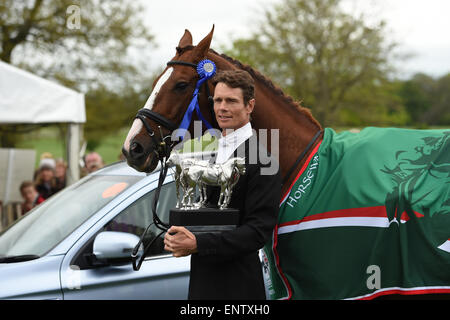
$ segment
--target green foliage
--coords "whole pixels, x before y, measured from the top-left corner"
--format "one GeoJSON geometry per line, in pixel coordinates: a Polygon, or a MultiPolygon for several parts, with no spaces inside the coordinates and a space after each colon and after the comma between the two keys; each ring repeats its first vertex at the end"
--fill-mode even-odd
{"type": "Polygon", "coordinates": [[[382,123],[392,113],[398,112],[403,113],[397,106],[383,107],[377,96],[386,94],[385,87],[391,68],[388,58],[396,44],[386,42],[385,22],[380,21],[375,25],[367,25],[364,15],[356,17],[342,11],[340,0],[284,0],[277,4],[264,10],[264,18],[256,22],[256,31],[247,39],[236,39],[227,53],[243,62],[251,65],[268,76],[294,98],[303,101],[303,105],[312,109],[314,116],[324,125],[341,125],[346,121],[356,122],[365,120],[369,115],[371,124],[382,123]],[[377,110],[381,107],[387,110],[377,110]]]}
{"type": "MultiPolygon", "coordinates": [[[[36,159],[35,166],[37,167],[39,164],[41,154],[45,152],[50,152],[54,158],[66,157],[66,152],[64,142],[58,135],[58,128],[54,125],[49,127],[34,131],[32,133],[24,134],[24,139],[16,144],[16,148],[34,149],[36,152],[36,159]]],[[[109,164],[118,161],[122,146],[129,128],[125,129],[117,130],[109,135],[105,136],[102,140],[98,142],[96,140],[94,148],[88,150],[94,150],[100,154],[105,164],[109,164]]]]}
{"type": "Polygon", "coordinates": [[[421,120],[425,123],[437,125],[450,125],[450,72],[448,74],[439,78],[435,80],[435,84],[430,97],[431,105],[429,109],[425,111],[421,120]]]}
{"type": "Polygon", "coordinates": [[[103,138],[115,132],[121,128],[130,127],[137,109],[144,105],[149,93],[148,92],[151,86],[151,82],[147,80],[147,84],[143,81],[140,89],[136,89],[131,86],[125,88],[120,92],[111,92],[108,88],[102,87],[96,90],[90,91],[86,96],[86,113],[87,121],[84,127],[85,137],[88,142],[88,149],[94,150],[103,138]]]}
{"type": "Polygon", "coordinates": [[[118,88],[141,75],[141,70],[145,71],[145,58],[138,63],[138,57],[130,57],[130,49],[147,48],[153,46],[153,37],[143,23],[142,8],[139,2],[131,0],[102,1],[98,0],[61,0],[57,1],[43,0],[23,1],[3,0],[0,4],[0,60],[13,63],[48,79],[55,79],[67,86],[86,92],[101,85],[118,88]],[[75,14],[79,16],[79,25],[70,26],[75,14]],[[78,11],[74,12],[69,9],[74,6],[78,11]]]}
{"type": "Polygon", "coordinates": [[[418,74],[408,80],[395,80],[390,60],[397,45],[389,41],[384,21],[368,25],[366,17],[346,14],[341,7],[342,0],[283,0],[277,4],[264,9],[262,18],[256,19],[255,29],[251,37],[235,39],[230,47],[224,49],[227,53],[242,62],[250,65],[269,77],[295,99],[302,101],[302,105],[311,109],[314,116],[325,126],[410,126],[421,127],[450,125],[450,73],[436,80],[424,74],[418,74]]]}
{"type": "Polygon", "coordinates": [[[411,121],[407,124],[423,127],[430,125],[450,125],[450,73],[439,78],[435,79],[424,74],[416,74],[409,80],[401,82],[398,87],[397,93],[411,117],[411,121]]]}
{"type": "MultiPolygon", "coordinates": [[[[148,94],[153,74],[148,68],[148,57],[142,49],[148,49],[154,46],[153,36],[143,22],[143,10],[139,2],[131,0],[102,1],[98,0],[62,0],[58,1],[42,0],[16,1],[4,0],[0,2],[0,59],[28,70],[33,73],[85,93],[86,101],[87,122],[85,126],[85,135],[91,148],[98,146],[100,140],[121,127],[128,126],[137,109],[142,105],[148,94]],[[79,9],[80,23],[75,29],[67,25],[74,12],[67,9],[73,5],[79,9]]],[[[20,134],[8,133],[2,135],[0,142],[3,146],[13,146],[20,141],[20,134]]]]}
{"type": "Polygon", "coordinates": [[[344,125],[359,126],[406,126],[410,121],[410,117],[402,102],[401,98],[397,96],[398,84],[388,81],[384,81],[386,82],[363,86],[356,86],[350,90],[340,109],[335,122],[340,126],[344,125]]]}
{"type": "Polygon", "coordinates": [[[401,83],[398,93],[402,99],[406,108],[411,116],[411,123],[417,124],[421,122],[420,121],[421,116],[426,110],[430,108],[431,102],[429,99],[429,95],[423,87],[427,87],[427,82],[429,85],[432,79],[424,75],[414,79],[408,80],[401,83]]]}
{"type": "Polygon", "coordinates": [[[22,139],[16,142],[15,147],[23,149],[34,149],[36,152],[35,167],[37,168],[39,164],[41,154],[45,152],[50,152],[54,158],[63,158],[66,156],[66,152],[64,140],[64,133],[60,125],[52,125],[47,127],[38,129],[21,135],[22,139]]]}

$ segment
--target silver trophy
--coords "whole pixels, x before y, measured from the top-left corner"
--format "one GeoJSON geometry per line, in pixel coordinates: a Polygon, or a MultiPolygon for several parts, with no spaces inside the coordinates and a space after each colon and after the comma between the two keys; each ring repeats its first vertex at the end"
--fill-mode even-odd
{"type": "Polygon", "coordinates": [[[239,180],[240,176],[245,174],[245,158],[232,158],[221,164],[213,164],[203,158],[201,153],[196,157],[191,154],[186,155],[175,151],[173,151],[167,162],[168,165],[175,166],[175,177],[177,200],[176,208],[171,210],[170,215],[170,224],[175,225],[184,225],[193,231],[223,230],[232,225],[234,228],[239,218],[238,210],[229,208],[233,188],[239,180]],[[207,200],[206,186],[220,186],[220,194],[216,209],[206,207],[207,200]],[[199,199],[196,203],[194,199],[196,186],[199,191],[199,199]],[[211,215],[211,213],[217,213],[217,215],[211,215]]]}
{"type": "Polygon", "coordinates": [[[187,210],[194,209],[204,208],[207,202],[206,185],[216,186],[220,186],[221,190],[219,200],[217,205],[219,209],[224,209],[228,208],[231,199],[232,189],[238,181],[240,176],[245,174],[245,158],[231,158],[222,164],[213,164],[206,160],[183,156],[184,155],[173,151],[168,160],[168,165],[174,165],[175,169],[176,191],[178,200],[176,208],[187,210]],[[194,203],[195,189],[197,186],[200,196],[199,201],[194,203]]]}

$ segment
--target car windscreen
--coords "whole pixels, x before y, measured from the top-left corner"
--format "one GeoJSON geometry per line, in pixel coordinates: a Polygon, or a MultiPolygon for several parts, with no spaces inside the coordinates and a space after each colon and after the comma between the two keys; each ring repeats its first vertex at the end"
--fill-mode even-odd
{"type": "Polygon", "coordinates": [[[38,206],[28,213],[18,221],[0,234],[0,257],[10,256],[31,255],[41,256],[49,251],[70,234],[84,222],[118,195],[142,178],[138,176],[120,176],[92,175],[61,191],[38,206]]]}

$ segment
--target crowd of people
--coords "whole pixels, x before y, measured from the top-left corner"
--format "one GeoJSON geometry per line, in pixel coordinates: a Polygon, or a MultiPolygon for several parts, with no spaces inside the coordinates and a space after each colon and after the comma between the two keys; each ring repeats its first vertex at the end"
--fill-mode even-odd
{"type": "MultiPolygon", "coordinates": [[[[66,187],[66,176],[67,164],[62,158],[54,159],[53,155],[47,151],[40,155],[40,161],[37,169],[34,174],[33,181],[24,181],[20,186],[20,191],[23,199],[22,208],[22,214],[24,214],[37,205],[43,202],[50,197],[66,187]]],[[[97,152],[92,152],[84,155],[84,166],[81,171],[81,176],[84,176],[101,168],[104,166],[102,158],[97,152]]]]}

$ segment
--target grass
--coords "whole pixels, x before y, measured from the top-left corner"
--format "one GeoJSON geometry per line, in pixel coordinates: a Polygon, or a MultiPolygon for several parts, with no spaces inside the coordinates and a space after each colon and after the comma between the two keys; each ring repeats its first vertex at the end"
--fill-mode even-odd
{"type": "Polygon", "coordinates": [[[60,136],[59,129],[51,127],[47,127],[32,132],[24,135],[23,139],[16,145],[17,148],[22,149],[34,149],[36,152],[36,158],[35,165],[37,169],[40,159],[40,155],[44,152],[50,152],[54,158],[66,158],[65,142],[60,136]]]}
{"type": "Polygon", "coordinates": [[[95,151],[101,155],[106,165],[118,161],[121,154],[122,147],[128,132],[130,128],[124,128],[117,131],[118,132],[105,138],[102,142],[96,149],[91,151],[95,151]]]}
{"type": "MultiPolygon", "coordinates": [[[[39,164],[41,154],[45,152],[50,152],[54,158],[62,158],[66,160],[66,145],[65,136],[63,137],[57,127],[46,127],[25,135],[21,142],[17,144],[17,148],[26,149],[34,149],[36,152],[36,161],[35,163],[36,169],[39,164]]],[[[98,152],[102,157],[105,164],[109,164],[118,161],[122,146],[128,131],[128,127],[120,130],[116,133],[105,138],[99,146],[94,150],[88,150],[98,152]]]]}
{"type": "MultiPolygon", "coordinates": [[[[65,136],[62,136],[57,127],[45,127],[30,133],[26,134],[21,142],[17,144],[17,148],[26,149],[34,149],[36,152],[36,159],[35,166],[38,167],[41,154],[45,152],[50,152],[54,158],[62,158],[66,160],[66,146],[65,136]]],[[[128,132],[129,128],[124,128],[117,131],[117,133],[108,136],[93,150],[88,150],[85,152],[94,151],[101,155],[105,164],[109,164],[118,161],[121,153],[122,146],[128,132]]],[[[202,150],[207,145],[211,143],[216,143],[209,140],[199,142],[196,140],[187,141],[184,145],[183,151],[185,152],[202,150]]]]}

